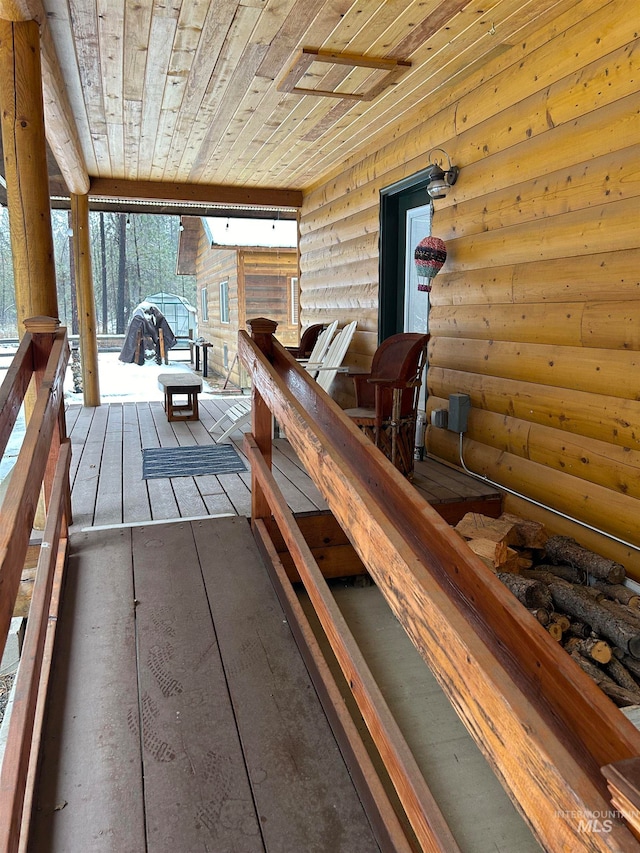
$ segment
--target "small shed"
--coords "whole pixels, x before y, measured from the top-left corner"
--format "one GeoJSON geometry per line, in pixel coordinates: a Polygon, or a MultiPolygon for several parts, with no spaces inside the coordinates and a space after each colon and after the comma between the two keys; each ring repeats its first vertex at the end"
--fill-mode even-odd
{"type": "MultiPolygon", "coordinates": [[[[191,240],[181,247],[183,263],[190,262],[190,255],[195,254],[195,269],[198,297],[198,332],[212,345],[207,351],[208,369],[222,376],[227,376],[234,385],[245,387],[250,383],[246,372],[236,359],[238,330],[246,328],[247,319],[262,316],[275,320],[279,325],[275,336],[285,345],[296,345],[299,341],[299,270],[296,221],[268,220],[246,220],[239,222],[233,219],[200,218],[197,223],[198,241],[191,240]]],[[[185,220],[196,218],[182,217],[184,228],[180,236],[181,242],[195,230],[185,224],[185,220]]]]}
{"type": "Polygon", "coordinates": [[[145,301],[155,305],[165,317],[176,338],[197,338],[197,326],[196,309],[185,298],[175,294],[160,292],[146,297],[145,301]]]}

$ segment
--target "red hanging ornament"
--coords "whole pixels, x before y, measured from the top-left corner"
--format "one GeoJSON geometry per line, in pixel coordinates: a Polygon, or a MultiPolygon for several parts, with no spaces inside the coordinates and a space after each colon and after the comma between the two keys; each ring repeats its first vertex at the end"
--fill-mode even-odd
{"type": "Polygon", "coordinates": [[[429,236],[422,239],[416,248],[414,253],[416,269],[418,277],[418,291],[431,291],[432,281],[443,265],[447,256],[446,246],[443,240],[437,237],[429,236]]]}

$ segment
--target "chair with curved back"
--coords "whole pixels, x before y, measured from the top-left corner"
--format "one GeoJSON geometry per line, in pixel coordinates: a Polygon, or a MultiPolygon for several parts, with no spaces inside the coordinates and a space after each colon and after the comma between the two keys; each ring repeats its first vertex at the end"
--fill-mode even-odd
{"type": "Polygon", "coordinates": [[[399,333],[388,338],[380,344],[374,355],[370,372],[365,374],[353,374],[357,407],[344,411],[407,478],[412,478],[414,466],[414,453],[417,409],[429,335],[418,333],[399,333]]]}
{"type": "Polygon", "coordinates": [[[314,348],[318,338],[321,333],[327,326],[323,323],[319,323],[307,326],[303,332],[298,346],[287,346],[286,349],[292,354],[294,358],[299,359],[309,358],[314,348]]]}

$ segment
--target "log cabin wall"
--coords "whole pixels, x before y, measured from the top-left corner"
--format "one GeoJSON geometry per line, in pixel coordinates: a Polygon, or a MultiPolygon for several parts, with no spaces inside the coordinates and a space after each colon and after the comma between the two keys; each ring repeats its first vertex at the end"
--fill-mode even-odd
{"type": "MultiPolygon", "coordinates": [[[[447,406],[449,393],[469,393],[473,406],[463,448],[468,468],[627,542],[640,545],[640,390],[639,171],[638,48],[637,26],[626,2],[545,3],[545,23],[527,39],[500,53],[488,53],[486,63],[449,81],[424,105],[376,137],[362,155],[306,193],[301,218],[301,324],[325,320],[358,320],[358,332],[347,361],[366,364],[377,345],[379,190],[425,168],[430,148],[443,147],[462,171],[448,198],[436,201],[432,233],[446,240],[448,256],[431,294],[428,410],[447,406]]],[[[509,495],[506,507],[546,522],[551,530],[574,536],[586,545],[624,563],[631,574],[640,579],[640,552],[509,495]]],[[[429,427],[428,451],[450,462],[459,463],[457,434],[429,427]]]]}
{"type": "Polygon", "coordinates": [[[239,362],[233,363],[237,350],[238,329],[246,329],[246,320],[263,316],[278,322],[276,337],[285,345],[296,345],[299,340],[299,324],[291,322],[291,279],[299,279],[298,254],[297,249],[229,248],[212,247],[201,225],[195,265],[196,269],[199,335],[214,345],[208,351],[209,370],[225,377],[231,368],[230,381],[239,387],[246,388],[250,383],[246,370],[239,362]],[[228,280],[229,308],[229,323],[221,322],[220,284],[228,280]],[[205,287],[207,292],[208,320],[202,319],[202,292],[205,287]],[[225,346],[227,357],[225,362],[225,346]]]}
{"type": "MultiPolygon", "coordinates": [[[[226,345],[227,351],[227,361],[230,366],[237,349],[237,333],[239,325],[238,276],[237,250],[212,248],[203,228],[201,230],[196,265],[196,271],[198,298],[198,334],[213,345],[208,351],[208,361],[209,369],[222,376],[226,376],[228,369],[225,365],[224,354],[226,345]],[[229,323],[221,323],[220,284],[228,280],[229,304],[229,323]],[[202,292],[205,287],[207,292],[207,301],[208,317],[206,321],[202,318],[202,292]]],[[[243,378],[240,374],[240,369],[236,362],[230,376],[230,380],[241,387],[243,378]]]]}
{"type": "Polygon", "coordinates": [[[293,322],[291,298],[292,294],[292,279],[295,287],[298,276],[298,254],[296,249],[256,249],[238,251],[240,275],[244,282],[245,312],[246,320],[263,316],[278,322],[276,336],[284,346],[296,346],[299,340],[299,327],[297,322],[293,322]]]}

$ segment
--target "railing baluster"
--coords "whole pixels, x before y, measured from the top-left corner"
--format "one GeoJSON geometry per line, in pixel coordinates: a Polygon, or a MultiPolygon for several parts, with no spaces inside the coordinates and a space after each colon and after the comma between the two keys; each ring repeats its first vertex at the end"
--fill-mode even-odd
{"type": "MultiPolygon", "coordinates": [[[[269,408],[254,384],[252,391],[252,433],[267,465],[271,469],[272,461],[272,417],[269,408]]],[[[276,322],[263,318],[259,318],[248,321],[252,339],[260,350],[269,358],[272,352],[272,336],[278,326],[276,322]]],[[[252,519],[269,517],[271,512],[267,498],[254,471],[252,469],[252,519]]]]}

